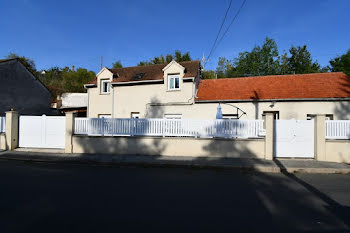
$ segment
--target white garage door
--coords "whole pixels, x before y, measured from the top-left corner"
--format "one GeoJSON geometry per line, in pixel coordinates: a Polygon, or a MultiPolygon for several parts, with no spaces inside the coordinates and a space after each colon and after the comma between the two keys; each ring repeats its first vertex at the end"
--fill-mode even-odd
{"type": "Polygon", "coordinates": [[[19,147],[38,148],[65,148],[65,116],[44,116],[20,116],[19,121],[19,147]]]}
{"type": "Polygon", "coordinates": [[[289,157],[310,158],[314,158],[314,120],[275,120],[275,133],[274,144],[275,146],[274,151],[275,157],[289,157]]]}

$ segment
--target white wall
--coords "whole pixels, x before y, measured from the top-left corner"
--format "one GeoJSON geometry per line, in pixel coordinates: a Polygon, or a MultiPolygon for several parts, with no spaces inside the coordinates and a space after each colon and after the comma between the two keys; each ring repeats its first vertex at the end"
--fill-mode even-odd
{"type": "MultiPolygon", "coordinates": [[[[311,101],[305,102],[275,102],[273,106],[271,102],[262,102],[254,103],[250,102],[228,103],[240,108],[248,114],[242,116],[241,119],[262,119],[262,115],[264,111],[279,111],[280,119],[291,119],[304,120],[307,118],[307,114],[334,114],[334,120],[350,120],[350,101],[311,101]]],[[[218,103],[195,103],[194,105],[166,106],[155,106],[150,108],[154,112],[172,113],[170,114],[182,113],[184,118],[209,119],[215,119],[218,103]]],[[[225,104],[221,104],[223,114],[236,114],[236,108],[225,104]]]]}
{"type": "Polygon", "coordinates": [[[103,94],[100,92],[101,88],[100,87],[100,83],[101,79],[109,79],[111,82],[113,78],[113,74],[107,69],[103,69],[101,73],[98,74],[97,85],[97,87],[93,88],[88,88],[88,112],[87,117],[92,118],[96,118],[100,114],[112,114],[113,88],[111,88],[111,92],[108,94],[103,94]]]}

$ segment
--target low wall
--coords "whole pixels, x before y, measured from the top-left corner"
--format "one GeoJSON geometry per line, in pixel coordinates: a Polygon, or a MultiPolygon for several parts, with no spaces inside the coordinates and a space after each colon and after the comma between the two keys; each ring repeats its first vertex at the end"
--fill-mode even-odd
{"type": "Polygon", "coordinates": [[[74,135],[72,141],[73,153],[102,153],[124,155],[129,154],[136,155],[140,154],[145,155],[180,156],[192,156],[196,157],[205,156],[221,157],[260,158],[264,158],[264,139],[214,139],[192,138],[151,137],[139,137],[107,136],[103,137],[97,136],[82,136],[74,135]]]}
{"type": "Polygon", "coordinates": [[[326,161],[335,162],[341,162],[350,163],[350,140],[326,140],[326,161]]]}
{"type": "Polygon", "coordinates": [[[6,138],[5,133],[0,133],[0,150],[6,150],[7,149],[6,146],[6,138]]]}

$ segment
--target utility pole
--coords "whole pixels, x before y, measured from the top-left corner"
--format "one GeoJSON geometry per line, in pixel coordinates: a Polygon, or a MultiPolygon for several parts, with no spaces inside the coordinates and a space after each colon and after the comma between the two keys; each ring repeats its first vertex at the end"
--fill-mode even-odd
{"type": "Polygon", "coordinates": [[[103,66],[103,56],[101,56],[101,60],[100,69],[101,70],[103,66]]]}

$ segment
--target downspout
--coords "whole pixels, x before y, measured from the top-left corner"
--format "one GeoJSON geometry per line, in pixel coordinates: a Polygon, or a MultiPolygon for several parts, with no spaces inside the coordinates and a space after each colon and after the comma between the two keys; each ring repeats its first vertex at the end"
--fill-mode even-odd
{"type": "Polygon", "coordinates": [[[113,119],[114,117],[114,88],[111,84],[112,92],[112,114],[111,115],[113,119]]]}
{"type": "Polygon", "coordinates": [[[87,89],[88,100],[87,109],[87,116],[86,114],[87,118],[89,118],[89,107],[90,103],[89,98],[89,90],[91,89],[87,89]]]}

